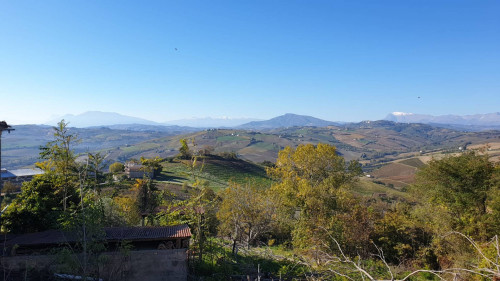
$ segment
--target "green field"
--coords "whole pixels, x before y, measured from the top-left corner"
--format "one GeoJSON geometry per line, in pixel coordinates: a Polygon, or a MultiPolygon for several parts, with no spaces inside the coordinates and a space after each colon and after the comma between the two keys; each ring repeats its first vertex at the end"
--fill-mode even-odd
{"type": "Polygon", "coordinates": [[[418,168],[425,166],[425,165],[420,159],[416,158],[411,158],[398,162],[400,163],[411,166],[418,168]]]}
{"type": "Polygon", "coordinates": [[[189,160],[175,160],[163,163],[163,170],[161,174],[157,179],[158,181],[176,184],[181,184],[186,183],[191,186],[197,181],[207,184],[216,191],[227,187],[232,182],[239,184],[245,184],[249,183],[261,186],[270,186],[271,180],[267,177],[265,169],[261,166],[250,162],[238,159],[225,159],[221,157],[216,156],[197,159],[195,166],[193,167],[193,162],[189,160]]]}
{"type": "Polygon", "coordinates": [[[390,188],[384,185],[375,183],[370,179],[366,178],[360,178],[358,182],[353,185],[352,190],[354,193],[360,195],[364,197],[375,197],[381,194],[386,194],[390,198],[399,198],[408,199],[411,197],[408,193],[392,188],[390,188]]]}

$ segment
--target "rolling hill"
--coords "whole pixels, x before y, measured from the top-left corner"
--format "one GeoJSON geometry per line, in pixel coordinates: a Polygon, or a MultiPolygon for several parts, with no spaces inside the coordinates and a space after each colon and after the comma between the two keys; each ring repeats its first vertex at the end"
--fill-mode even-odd
{"type": "Polygon", "coordinates": [[[328,143],[336,146],[339,153],[348,160],[358,159],[369,169],[375,168],[380,164],[399,159],[403,159],[416,155],[423,155],[440,151],[459,151],[460,147],[465,148],[469,145],[477,145],[496,142],[500,142],[500,131],[464,132],[421,124],[404,124],[387,121],[380,121],[370,122],[353,123],[342,126],[316,127],[296,127],[273,129],[262,131],[255,131],[231,129],[212,129],[183,135],[169,136],[143,142],[118,149],[112,149],[108,151],[111,157],[122,161],[131,158],[160,156],[167,157],[176,155],[180,146],[180,138],[189,139],[191,149],[195,151],[208,148],[216,153],[225,152],[235,152],[240,158],[255,162],[270,161],[274,162],[280,150],[287,146],[295,147],[300,144],[307,144],[328,143]]]}
{"type": "MultiPolygon", "coordinates": [[[[105,127],[71,128],[72,132],[78,135],[82,141],[75,146],[76,153],[99,151],[107,155],[110,161],[125,161],[131,158],[148,157],[169,157],[177,155],[181,138],[188,139],[192,150],[211,149],[214,153],[227,152],[235,152],[240,158],[255,162],[270,161],[274,162],[280,150],[287,146],[295,147],[300,144],[328,143],[336,146],[338,152],[348,160],[359,159],[368,171],[390,161],[444,150],[449,151],[458,151],[459,147],[465,148],[472,145],[500,142],[500,131],[467,132],[421,124],[399,123],[380,120],[324,126],[295,126],[275,128],[268,128],[264,130],[228,129],[213,129],[201,130],[190,127],[124,124],[105,127]]],[[[12,134],[3,134],[3,147],[2,151],[4,167],[13,168],[29,166],[37,161],[39,147],[52,139],[52,130],[50,126],[20,125],[12,134]]],[[[311,124],[311,119],[289,115],[292,119],[297,118],[311,124]]],[[[277,124],[291,124],[279,117],[277,124]]]]}
{"type": "MultiPolygon", "coordinates": [[[[113,129],[106,127],[94,127],[90,128],[69,128],[70,133],[77,135],[81,141],[74,144],[75,153],[81,153],[126,148],[138,143],[166,136],[171,136],[190,132],[176,127],[162,127],[162,131],[154,130],[145,131],[126,129],[113,129]]],[[[2,167],[11,169],[30,166],[37,162],[40,150],[40,146],[44,145],[48,142],[53,140],[53,130],[51,126],[41,125],[17,125],[12,133],[8,134],[2,134],[2,167]]]]}

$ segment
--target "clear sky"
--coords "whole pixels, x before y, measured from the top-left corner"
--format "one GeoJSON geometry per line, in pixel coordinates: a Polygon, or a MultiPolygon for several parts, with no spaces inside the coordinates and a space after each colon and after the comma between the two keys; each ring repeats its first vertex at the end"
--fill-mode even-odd
{"type": "Polygon", "coordinates": [[[145,1],[77,0],[45,1],[2,0],[0,4],[0,119],[12,123],[41,123],[56,115],[77,114],[92,110],[115,112],[161,122],[192,117],[220,116],[270,118],[286,113],[303,114],[334,121],[382,120],[389,112],[398,111],[438,115],[500,112],[500,1],[418,0],[370,1],[338,0],[255,0],[145,1]]]}

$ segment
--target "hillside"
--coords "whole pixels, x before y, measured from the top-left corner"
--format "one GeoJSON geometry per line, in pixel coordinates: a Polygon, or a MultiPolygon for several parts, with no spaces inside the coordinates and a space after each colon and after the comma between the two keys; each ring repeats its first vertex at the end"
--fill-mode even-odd
{"type": "MultiPolygon", "coordinates": [[[[245,160],[228,158],[213,155],[198,158],[194,169],[191,161],[174,159],[170,161],[166,161],[162,163],[163,170],[160,176],[156,178],[159,188],[168,190],[174,193],[178,199],[184,200],[188,195],[189,189],[197,180],[201,183],[211,187],[216,191],[228,187],[230,183],[236,183],[242,185],[251,184],[263,187],[268,187],[272,184],[272,180],[267,176],[265,167],[245,160]]],[[[409,195],[397,189],[390,188],[385,184],[376,183],[371,179],[362,176],[359,181],[354,184],[351,190],[354,194],[364,197],[377,197],[381,194],[386,194],[391,198],[407,198],[409,195]]]]}
{"type": "Polygon", "coordinates": [[[347,160],[358,159],[368,168],[375,167],[380,163],[411,157],[417,155],[424,155],[438,151],[458,151],[460,147],[465,148],[470,145],[479,145],[498,141],[500,137],[500,131],[472,132],[463,132],[420,124],[403,124],[386,121],[374,121],[340,126],[319,127],[298,127],[274,129],[261,132],[231,129],[212,129],[189,134],[164,137],[147,141],[131,146],[109,151],[111,158],[123,160],[130,158],[137,158],[141,156],[150,157],[156,156],[165,157],[177,155],[180,145],[179,141],[183,138],[189,140],[192,151],[209,148],[216,153],[223,152],[234,152],[244,159],[256,162],[269,161],[274,162],[279,151],[286,146],[295,147],[300,144],[307,144],[328,143],[336,146],[340,154],[344,156],[347,160]]]}
{"type": "MultiPolygon", "coordinates": [[[[70,128],[70,132],[77,135],[81,141],[74,144],[75,153],[81,153],[97,151],[109,151],[128,147],[141,142],[166,136],[176,135],[180,133],[184,133],[187,131],[174,127],[162,127],[163,131],[155,130],[144,131],[125,129],[111,129],[107,127],[96,127],[92,128],[70,128]]],[[[39,152],[39,148],[48,142],[53,140],[53,130],[51,126],[39,125],[16,125],[14,131],[9,134],[6,133],[2,134],[2,166],[10,169],[28,166],[32,165],[38,161],[39,152]]]]}
{"type": "MultiPolygon", "coordinates": [[[[440,159],[451,154],[446,151],[440,150],[442,151],[435,151],[427,153],[401,154],[402,159],[398,159],[384,164],[370,172],[370,176],[372,177],[372,181],[380,183],[400,189],[405,187],[414,182],[417,171],[426,164],[433,159],[440,159]],[[409,155],[411,155],[408,159],[403,157],[409,155]]],[[[467,149],[473,149],[478,150],[489,155],[490,161],[496,162],[500,161],[500,142],[491,142],[484,144],[469,145],[467,149]]],[[[453,155],[459,155],[461,152],[450,153],[453,155]]]]}
{"type": "Polygon", "coordinates": [[[265,167],[257,164],[239,159],[224,158],[216,155],[201,157],[196,161],[195,167],[192,166],[193,162],[189,160],[173,160],[162,163],[163,169],[162,173],[157,179],[162,185],[169,185],[171,189],[178,190],[181,185],[185,183],[191,187],[197,180],[202,184],[206,184],[216,190],[227,187],[232,182],[243,185],[247,183],[250,183],[265,187],[270,186],[271,181],[266,174],[265,167]]]}
{"type": "MultiPolygon", "coordinates": [[[[294,127],[271,129],[260,131],[236,129],[211,129],[200,131],[190,127],[135,125],[119,125],[108,127],[70,128],[82,141],[75,146],[77,153],[99,151],[107,155],[109,161],[125,161],[131,158],[150,157],[169,157],[177,155],[181,138],[188,139],[192,150],[209,149],[216,153],[225,152],[235,152],[240,158],[258,163],[265,161],[274,162],[280,150],[287,146],[295,147],[300,144],[328,143],[336,146],[339,153],[348,160],[359,159],[369,171],[381,163],[441,151],[458,151],[459,147],[478,146],[488,143],[500,142],[500,131],[466,132],[420,124],[395,123],[390,121],[367,121],[363,122],[324,127],[294,127]]],[[[37,161],[39,147],[52,139],[52,129],[48,126],[23,125],[15,127],[17,131],[3,135],[3,146],[2,150],[4,167],[12,168],[28,166],[37,161]]]]}

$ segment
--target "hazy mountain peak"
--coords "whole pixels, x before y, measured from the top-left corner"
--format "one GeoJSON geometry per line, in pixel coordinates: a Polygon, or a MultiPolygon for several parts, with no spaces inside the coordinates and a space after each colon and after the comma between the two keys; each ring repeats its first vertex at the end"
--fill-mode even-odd
{"type": "Polygon", "coordinates": [[[392,115],[399,116],[407,116],[414,115],[413,113],[399,112],[393,112],[392,115]]]}
{"type": "Polygon", "coordinates": [[[261,120],[260,119],[244,117],[238,117],[220,116],[218,117],[194,117],[183,119],[174,120],[165,122],[164,124],[171,125],[185,126],[203,128],[212,128],[231,127],[235,127],[248,122],[261,120]]]}
{"type": "Polygon", "coordinates": [[[334,122],[324,120],[310,116],[293,114],[294,113],[286,113],[286,114],[279,116],[273,118],[268,120],[262,121],[256,121],[247,123],[240,126],[240,128],[259,129],[269,129],[287,127],[301,126],[305,126],[324,127],[330,125],[335,125],[334,122]]]}
{"type": "Polygon", "coordinates": [[[394,112],[390,114],[384,119],[387,120],[402,123],[415,123],[434,124],[438,124],[458,126],[457,128],[462,128],[463,126],[470,127],[484,127],[481,129],[490,128],[495,128],[500,127],[500,114],[499,112],[483,114],[465,115],[443,115],[437,116],[422,114],[418,114],[398,112],[394,112]]]}
{"type": "Polygon", "coordinates": [[[77,115],[67,114],[58,118],[52,119],[46,123],[53,126],[63,119],[68,122],[70,127],[80,127],[102,126],[124,124],[136,124],[155,125],[159,125],[156,122],[136,117],[128,116],[113,112],[92,111],[88,111],[77,115]]]}

